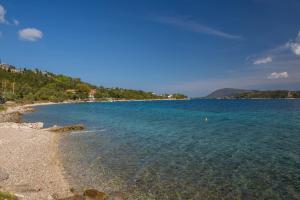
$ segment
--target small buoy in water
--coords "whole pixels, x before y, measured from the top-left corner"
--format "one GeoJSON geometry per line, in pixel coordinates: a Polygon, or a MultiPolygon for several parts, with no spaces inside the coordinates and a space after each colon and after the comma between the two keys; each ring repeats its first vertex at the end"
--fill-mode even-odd
{"type": "Polygon", "coordinates": [[[207,122],[208,120],[207,116],[204,121],[207,122]]]}

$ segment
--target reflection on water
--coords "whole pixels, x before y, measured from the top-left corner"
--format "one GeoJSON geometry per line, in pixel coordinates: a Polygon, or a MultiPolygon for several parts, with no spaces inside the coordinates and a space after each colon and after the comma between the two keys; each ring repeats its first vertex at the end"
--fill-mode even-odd
{"type": "Polygon", "coordinates": [[[83,123],[89,128],[82,132],[75,132],[64,137],[61,142],[65,166],[73,183],[79,187],[93,186],[105,191],[121,191],[129,195],[129,199],[280,199],[300,199],[300,100],[193,100],[190,101],[132,102],[101,103],[58,105],[39,107],[39,112],[27,114],[25,120],[32,121],[44,119],[47,125],[83,123]]]}

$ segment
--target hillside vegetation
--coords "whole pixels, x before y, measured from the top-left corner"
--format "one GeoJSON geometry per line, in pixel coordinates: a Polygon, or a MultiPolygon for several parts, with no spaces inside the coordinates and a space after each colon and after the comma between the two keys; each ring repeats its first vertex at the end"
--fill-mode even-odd
{"type": "Polygon", "coordinates": [[[235,95],[234,98],[300,98],[300,91],[294,91],[280,90],[277,90],[273,91],[261,91],[249,92],[238,94],[235,95]]]}
{"type": "Polygon", "coordinates": [[[251,90],[235,89],[233,88],[222,88],[224,89],[219,89],[213,92],[206,97],[209,98],[219,98],[232,97],[239,94],[246,93],[250,93],[255,91],[251,90]]]}
{"type": "Polygon", "coordinates": [[[63,75],[57,75],[50,72],[44,72],[37,69],[33,70],[25,69],[17,69],[13,66],[0,64],[0,69],[0,96],[4,97],[6,100],[29,101],[51,101],[58,102],[66,100],[84,100],[88,99],[91,93],[96,100],[121,99],[131,100],[132,99],[165,99],[167,98],[182,99],[187,97],[181,94],[173,94],[171,97],[169,94],[157,95],[151,92],[146,92],[139,90],[135,90],[119,88],[107,88],[100,86],[100,87],[81,81],[80,78],[74,78],[63,75]]]}

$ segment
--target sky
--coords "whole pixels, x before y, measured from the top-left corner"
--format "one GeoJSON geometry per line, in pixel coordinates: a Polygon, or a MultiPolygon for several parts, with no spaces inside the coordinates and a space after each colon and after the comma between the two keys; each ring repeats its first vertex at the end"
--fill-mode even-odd
{"type": "Polygon", "coordinates": [[[186,94],[192,97],[203,96],[217,89],[226,87],[230,88],[272,90],[277,89],[300,90],[300,0],[228,0],[224,1],[216,0],[129,0],[125,1],[107,0],[51,0],[0,0],[0,57],[2,62],[12,64],[19,67],[34,68],[81,78],[85,81],[96,85],[108,87],[120,87],[150,91],[158,93],[173,93],[178,92],[186,94]]]}

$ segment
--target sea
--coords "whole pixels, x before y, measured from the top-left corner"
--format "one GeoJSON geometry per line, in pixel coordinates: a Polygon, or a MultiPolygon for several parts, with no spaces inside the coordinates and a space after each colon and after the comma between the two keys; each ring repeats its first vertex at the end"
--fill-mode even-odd
{"type": "Polygon", "coordinates": [[[68,179],[74,188],[81,189],[92,187],[108,193],[122,195],[128,199],[156,199],[160,200],[191,199],[224,199],[228,200],[241,199],[285,199],[292,200],[300,199],[300,100],[292,99],[244,100],[217,100],[199,99],[196,100],[158,101],[107,102],[51,105],[37,107],[37,112],[25,114],[23,120],[29,122],[43,121],[46,127],[57,125],[84,124],[87,129],[62,135],[59,146],[63,164],[68,179]]]}

